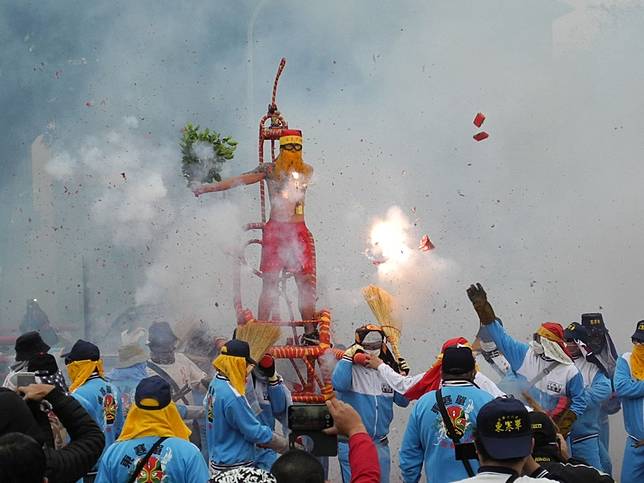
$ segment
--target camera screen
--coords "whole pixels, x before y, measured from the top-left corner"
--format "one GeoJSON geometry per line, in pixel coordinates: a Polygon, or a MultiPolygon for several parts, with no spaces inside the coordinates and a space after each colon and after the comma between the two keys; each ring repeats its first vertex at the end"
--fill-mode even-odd
{"type": "Polygon", "coordinates": [[[326,405],[312,404],[307,405],[294,405],[289,407],[288,422],[289,429],[296,431],[320,431],[333,426],[333,420],[326,405]]]}
{"type": "Polygon", "coordinates": [[[25,372],[23,373],[17,373],[16,376],[16,383],[17,387],[22,387],[27,386],[36,382],[35,379],[35,374],[31,372],[25,372]]]}

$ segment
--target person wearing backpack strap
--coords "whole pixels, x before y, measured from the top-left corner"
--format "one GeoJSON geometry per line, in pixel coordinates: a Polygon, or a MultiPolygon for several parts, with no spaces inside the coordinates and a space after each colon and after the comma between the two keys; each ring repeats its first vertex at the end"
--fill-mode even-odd
{"type": "Polygon", "coordinates": [[[487,326],[488,332],[498,348],[505,356],[509,363],[513,374],[516,378],[516,387],[514,391],[505,391],[527,403],[526,393],[555,420],[563,435],[567,436],[575,420],[583,414],[587,405],[584,395],[583,378],[568,354],[563,339],[563,327],[555,322],[545,322],[533,333],[533,339],[529,344],[518,340],[509,335],[495,314],[487,298],[487,294],[480,284],[469,286],[467,293],[479,318],[481,325],[487,326]]]}
{"type": "Polygon", "coordinates": [[[115,443],[106,450],[100,462],[96,483],[131,483],[137,481],[168,481],[174,483],[191,483],[206,482],[210,479],[207,465],[198,448],[189,442],[190,430],[183,421],[172,398],[171,386],[159,376],[152,376],[141,380],[135,391],[135,404],[131,406],[121,434],[115,443]]]}
{"type": "Polygon", "coordinates": [[[441,371],[442,384],[440,390],[431,391],[422,396],[415,405],[410,415],[399,454],[400,468],[404,483],[415,483],[420,480],[423,467],[428,482],[447,482],[473,475],[478,467],[478,463],[473,445],[477,414],[482,407],[494,397],[477,387],[473,382],[476,371],[474,358],[470,347],[452,347],[444,349],[441,371]]]}
{"type": "Polygon", "coordinates": [[[476,419],[475,443],[480,465],[475,476],[455,482],[455,483],[476,482],[503,483],[515,483],[549,482],[558,481],[543,477],[521,476],[527,469],[527,464],[531,459],[531,453],[534,442],[528,412],[525,406],[519,400],[512,398],[496,398],[483,406],[478,413],[476,419]]]}

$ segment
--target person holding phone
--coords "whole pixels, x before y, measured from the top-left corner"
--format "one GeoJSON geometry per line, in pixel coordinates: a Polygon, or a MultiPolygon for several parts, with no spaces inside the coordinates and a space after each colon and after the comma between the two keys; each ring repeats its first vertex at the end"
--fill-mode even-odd
{"type": "MultiPolygon", "coordinates": [[[[31,437],[42,447],[42,453],[21,454],[21,458],[16,466],[15,461],[9,461],[5,467],[3,460],[0,463],[10,476],[18,478],[14,481],[26,481],[20,478],[24,473],[24,465],[32,465],[28,458],[44,454],[46,461],[46,476],[53,482],[65,482],[74,481],[86,474],[96,463],[105,445],[104,436],[99,427],[76,399],[67,395],[56,386],[47,384],[32,384],[25,387],[18,387],[16,392],[0,387],[0,436],[18,433],[24,435],[23,441],[31,437]],[[39,405],[43,403],[48,404],[56,414],[69,435],[70,440],[63,448],[56,450],[46,442],[46,431],[42,430],[34,416],[29,404],[39,405]]],[[[0,481],[10,480],[3,474],[0,481]]]]}

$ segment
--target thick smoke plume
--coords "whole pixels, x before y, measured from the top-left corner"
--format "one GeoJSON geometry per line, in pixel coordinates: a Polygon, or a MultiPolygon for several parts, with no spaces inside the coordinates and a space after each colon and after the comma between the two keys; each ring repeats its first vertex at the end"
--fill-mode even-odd
{"type": "MultiPolygon", "coordinates": [[[[257,164],[257,121],[270,99],[273,75],[282,55],[289,60],[278,91],[278,105],[292,127],[304,130],[304,160],[315,168],[316,178],[307,191],[306,221],[316,239],[320,305],[332,308],[336,341],[351,342],[355,327],[372,318],[359,290],[370,283],[381,283],[401,300],[406,325],[401,346],[414,372],[424,370],[435,358],[425,348],[439,346],[447,337],[475,334],[476,320],[464,291],[470,282],[482,281],[499,316],[514,335],[525,339],[542,320],[574,321],[583,312],[602,311],[619,349],[626,351],[635,320],[640,320],[641,240],[644,236],[640,208],[643,204],[641,114],[637,107],[644,75],[641,57],[643,8],[641,2],[622,0],[461,1],[363,2],[202,2],[153,6],[140,1],[80,5],[67,0],[37,6],[7,2],[0,7],[0,34],[5,62],[0,63],[3,150],[0,183],[0,321],[14,335],[27,298],[37,297],[55,326],[64,328],[70,339],[81,335],[85,316],[100,337],[125,309],[161,305],[153,317],[202,319],[227,335],[233,323],[230,246],[235,246],[241,224],[259,221],[257,187],[239,187],[225,195],[211,194],[195,200],[180,175],[179,130],[188,122],[214,129],[240,142],[226,175],[252,170],[257,164]],[[386,279],[365,255],[375,218],[385,219],[393,205],[407,218],[411,261],[386,279]],[[485,112],[487,140],[475,143],[472,117],[485,112]],[[437,248],[429,253],[416,252],[417,237],[428,232],[437,248]]],[[[254,309],[259,282],[246,273],[243,280],[245,304],[254,309]]],[[[392,431],[392,446],[396,448],[405,413],[401,411],[392,431]]],[[[257,251],[248,250],[249,264],[258,266],[257,251]]]]}

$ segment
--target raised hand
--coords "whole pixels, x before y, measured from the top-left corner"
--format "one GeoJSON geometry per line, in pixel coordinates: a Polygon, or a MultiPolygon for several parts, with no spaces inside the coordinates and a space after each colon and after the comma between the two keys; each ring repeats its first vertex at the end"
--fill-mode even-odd
{"type": "Polygon", "coordinates": [[[497,319],[492,308],[487,299],[487,294],[479,282],[476,285],[472,284],[467,290],[467,294],[479,318],[481,324],[486,325],[490,324],[497,319]]]}

